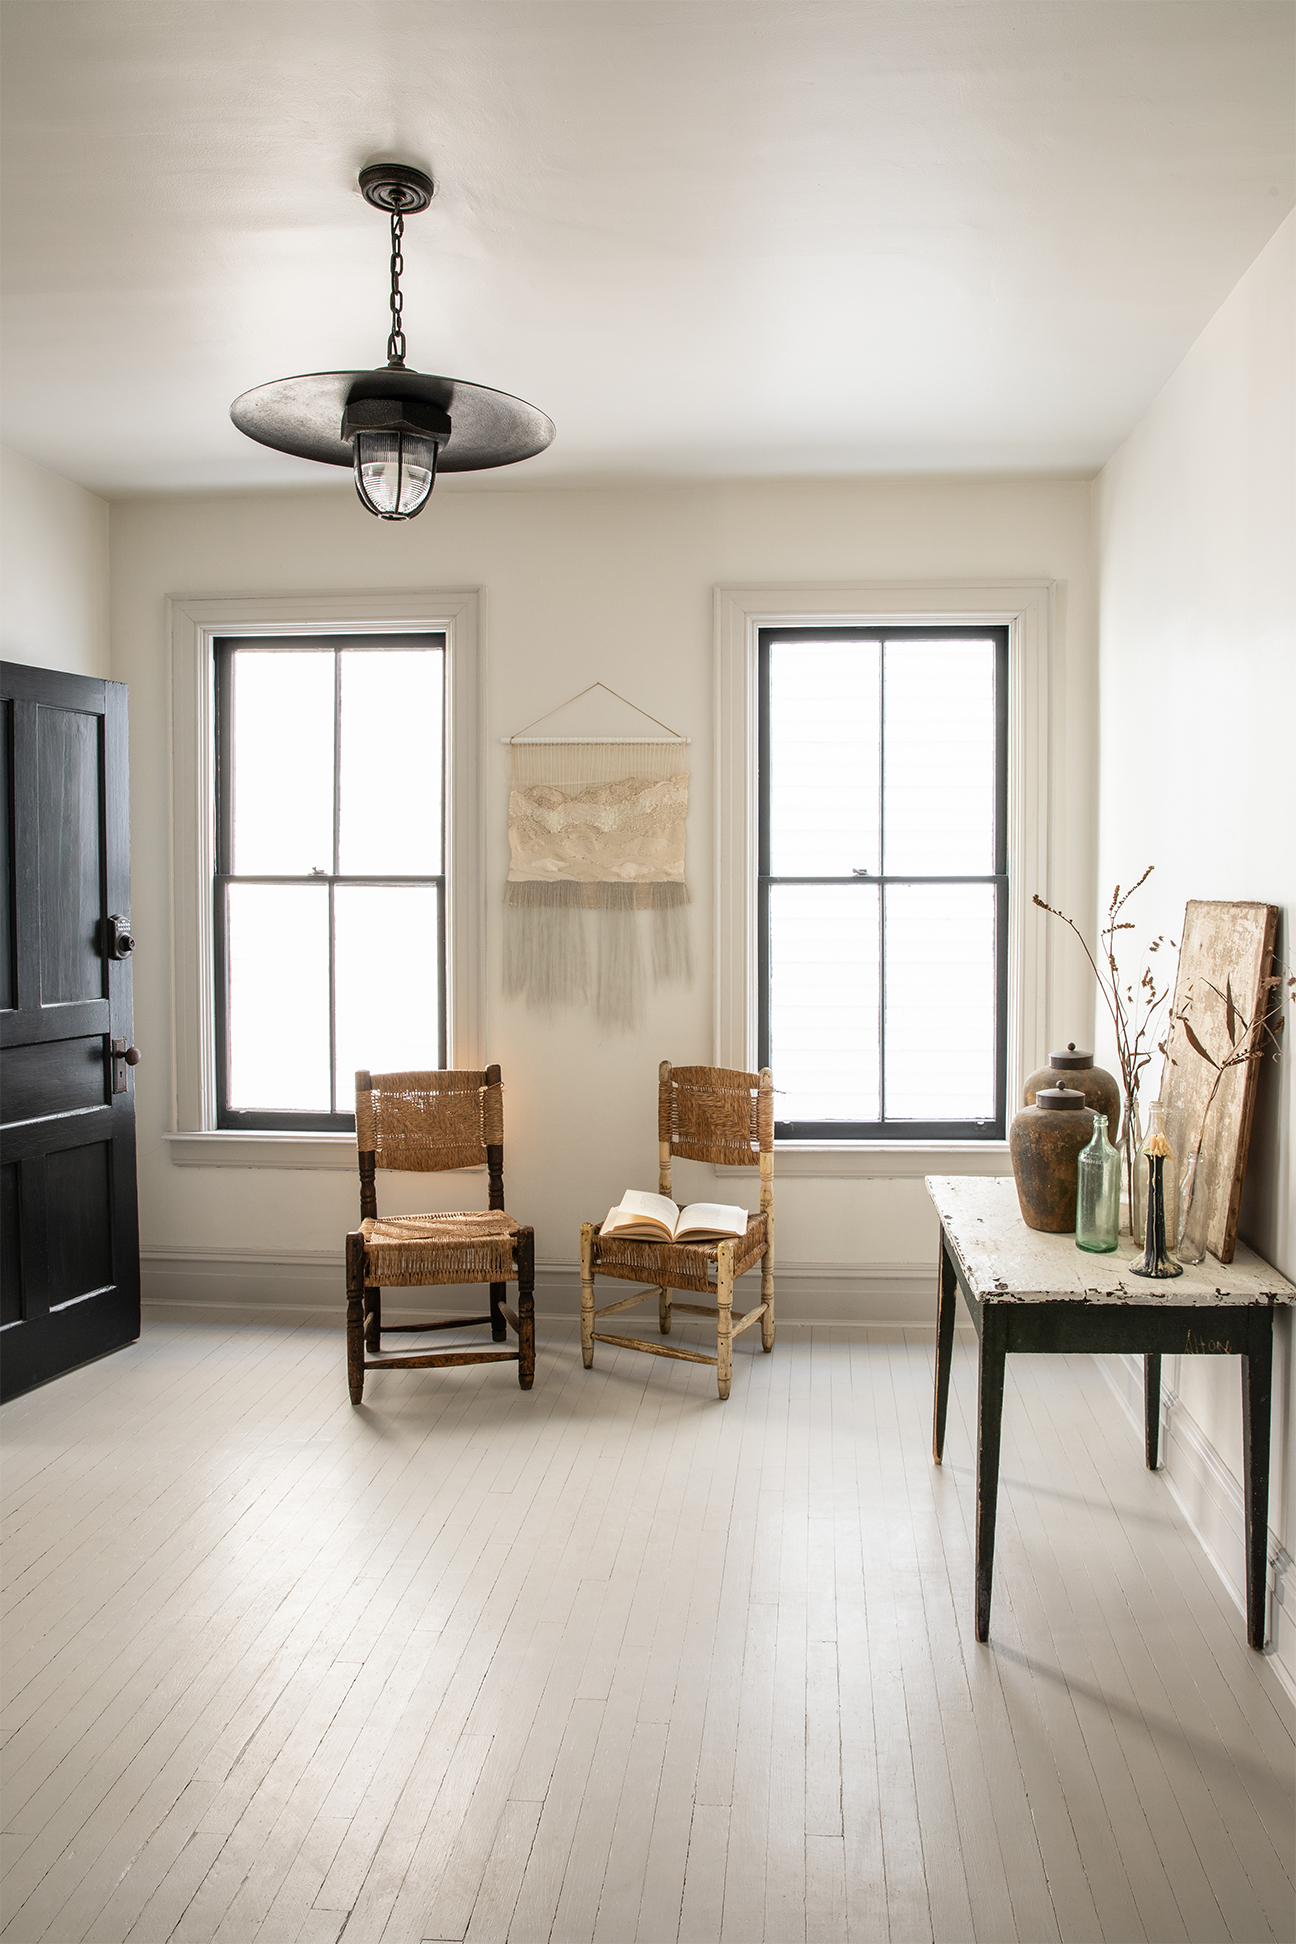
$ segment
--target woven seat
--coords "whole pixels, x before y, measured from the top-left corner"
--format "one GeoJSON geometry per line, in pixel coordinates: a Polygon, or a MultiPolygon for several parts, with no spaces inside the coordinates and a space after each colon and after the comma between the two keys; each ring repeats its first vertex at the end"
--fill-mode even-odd
{"type": "Polygon", "coordinates": [[[600,1224],[585,1224],[581,1233],[583,1362],[591,1368],[595,1341],[716,1366],[719,1397],[728,1398],[731,1385],[733,1336],[760,1322],[762,1349],[770,1351],[774,1344],[773,1225],[773,1086],[768,1068],[756,1074],[711,1067],[674,1067],[663,1061],[659,1070],[659,1193],[670,1197],[672,1156],[718,1164],[759,1166],[761,1178],[761,1209],[749,1216],[745,1233],[732,1241],[685,1243],[651,1242],[640,1238],[602,1237],[600,1224]],[[658,1302],[660,1333],[669,1336],[673,1309],[717,1319],[716,1356],[595,1330],[597,1319],[656,1298],[658,1302]],[[593,1295],[597,1275],[654,1286],[597,1309],[593,1295]],[[760,1302],[745,1312],[732,1311],[734,1280],[760,1264],[760,1302]],[[675,1300],[672,1289],[711,1295],[715,1303],[706,1305],[675,1300]]]}
{"type": "Polygon", "coordinates": [[[518,1224],[504,1212],[486,1211],[362,1220],[369,1277],[373,1284],[390,1287],[508,1280],[512,1275],[518,1224]]]}
{"type": "MultiPolygon", "coordinates": [[[[664,1283],[668,1288],[713,1291],[718,1280],[719,1243],[656,1243],[637,1238],[613,1237],[603,1240],[600,1229],[595,1232],[597,1273],[630,1281],[664,1283]]],[[[733,1243],[733,1272],[735,1279],[756,1265],[767,1252],[768,1219],[763,1210],[750,1215],[745,1235],[733,1243]]]]}
{"type": "Polygon", "coordinates": [[[530,1389],[534,1374],[534,1235],[504,1211],[502,1086],[498,1066],[481,1071],[458,1070],[388,1074],[357,1073],[356,1119],[361,1193],[361,1225],[347,1237],[347,1297],[348,1373],[352,1403],[362,1402],[365,1369],[426,1368],[482,1362],[517,1361],[520,1387],[530,1389]],[[494,1343],[504,1343],[510,1327],[519,1341],[516,1349],[467,1348],[382,1355],[382,1287],[490,1284],[489,1312],[386,1326],[388,1332],[424,1332],[489,1323],[494,1343]],[[376,1169],[434,1172],[484,1165],[488,1169],[490,1206],[485,1210],[379,1218],[376,1200],[376,1169]],[[517,1279],[517,1312],[505,1306],[505,1284],[517,1279]]]}

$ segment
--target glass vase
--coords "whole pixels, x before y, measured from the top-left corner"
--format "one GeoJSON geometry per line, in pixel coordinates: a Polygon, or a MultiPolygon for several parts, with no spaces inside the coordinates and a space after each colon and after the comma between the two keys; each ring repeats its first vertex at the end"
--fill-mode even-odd
{"type": "Polygon", "coordinates": [[[1078,1158],[1078,1182],[1076,1236],[1076,1246],[1091,1253],[1109,1253],[1117,1250],[1120,1221],[1121,1155],[1108,1139],[1106,1115],[1098,1111],[1093,1115],[1094,1136],[1078,1158]]]}
{"type": "Polygon", "coordinates": [[[1143,1243],[1146,1212],[1146,1167],[1142,1157],[1143,1137],[1136,1095],[1126,1095],[1118,1144],[1121,1190],[1125,1203],[1120,1231],[1139,1243],[1143,1243]]]}
{"type": "Polygon", "coordinates": [[[1194,1265],[1200,1263],[1205,1257],[1208,1208],[1207,1186],[1203,1176],[1200,1152],[1196,1151],[1189,1155],[1184,1167],[1180,1196],[1180,1212],[1178,1258],[1183,1264],[1194,1265]]]}

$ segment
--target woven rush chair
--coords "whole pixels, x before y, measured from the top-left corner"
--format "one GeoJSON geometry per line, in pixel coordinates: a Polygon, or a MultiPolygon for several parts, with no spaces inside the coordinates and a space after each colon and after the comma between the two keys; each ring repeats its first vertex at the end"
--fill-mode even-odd
{"type": "Polygon", "coordinates": [[[356,1117],[362,1222],[346,1240],[348,1377],[352,1404],[361,1403],[366,1369],[416,1369],[516,1360],[520,1387],[530,1390],[534,1376],[534,1232],[504,1213],[502,1085],[499,1066],[481,1070],[356,1074],[356,1117]],[[488,1313],[385,1326],[389,1334],[433,1331],[490,1323],[493,1343],[505,1343],[510,1327],[517,1337],[517,1349],[459,1347],[382,1356],[382,1289],[485,1282],[491,1286],[488,1313]],[[378,1218],[375,1173],[378,1168],[430,1173],[484,1164],[489,1174],[489,1208],[484,1211],[378,1218]],[[506,1282],[518,1284],[517,1312],[505,1305],[506,1282]]]}
{"type": "Polygon", "coordinates": [[[715,1366],[720,1400],[730,1396],[733,1338],[759,1321],[763,1351],[773,1350],[775,1330],[773,1266],[773,1084],[768,1067],[757,1074],[712,1067],[674,1067],[664,1060],[659,1069],[659,1193],[671,1197],[671,1157],[760,1168],[760,1211],[749,1216],[745,1236],[716,1242],[666,1243],[611,1237],[603,1241],[598,1224],[584,1224],[581,1233],[581,1317],[583,1362],[591,1368],[595,1341],[715,1366]],[[717,1319],[716,1356],[596,1330],[600,1319],[650,1300],[657,1295],[661,1335],[670,1335],[672,1310],[717,1319]],[[655,1285],[596,1309],[593,1286],[596,1275],[655,1285]],[[732,1311],[734,1281],[759,1262],[761,1267],[760,1303],[744,1311],[732,1311]],[[711,1304],[674,1299],[673,1289],[713,1296],[711,1304]]]}

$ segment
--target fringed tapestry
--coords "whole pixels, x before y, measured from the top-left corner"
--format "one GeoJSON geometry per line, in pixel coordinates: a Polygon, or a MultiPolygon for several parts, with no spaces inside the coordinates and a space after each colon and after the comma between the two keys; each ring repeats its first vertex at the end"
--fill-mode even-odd
{"type": "Polygon", "coordinates": [[[505,990],[541,1008],[568,1003],[590,1003],[601,1024],[626,1031],[641,1018],[648,940],[654,983],[691,981],[693,973],[685,863],[685,830],[689,784],[685,739],[599,740],[513,740],[509,827],[511,857],[505,913],[505,990]]]}

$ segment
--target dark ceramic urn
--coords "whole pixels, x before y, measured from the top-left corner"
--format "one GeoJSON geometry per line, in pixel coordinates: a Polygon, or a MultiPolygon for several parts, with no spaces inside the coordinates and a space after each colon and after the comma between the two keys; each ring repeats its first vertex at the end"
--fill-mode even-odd
{"type": "Polygon", "coordinates": [[[1033,1107],[1039,1090],[1053,1088],[1079,1090],[1089,1107],[1106,1115],[1109,1139],[1114,1146],[1118,1139],[1121,1099],[1118,1083],[1111,1074],[1094,1065],[1091,1051],[1077,1049],[1073,1042],[1064,1049],[1050,1053],[1048,1065],[1030,1075],[1023,1090],[1024,1105],[1033,1107]]]}
{"type": "Polygon", "coordinates": [[[1021,1109],[1012,1122],[1009,1137],[1010,1151],[1023,1221],[1035,1230],[1058,1233],[1074,1233],[1076,1221],[1079,1155],[1093,1135],[1093,1113],[1080,1090],[1060,1087],[1039,1089],[1034,1105],[1021,1109]]]}

